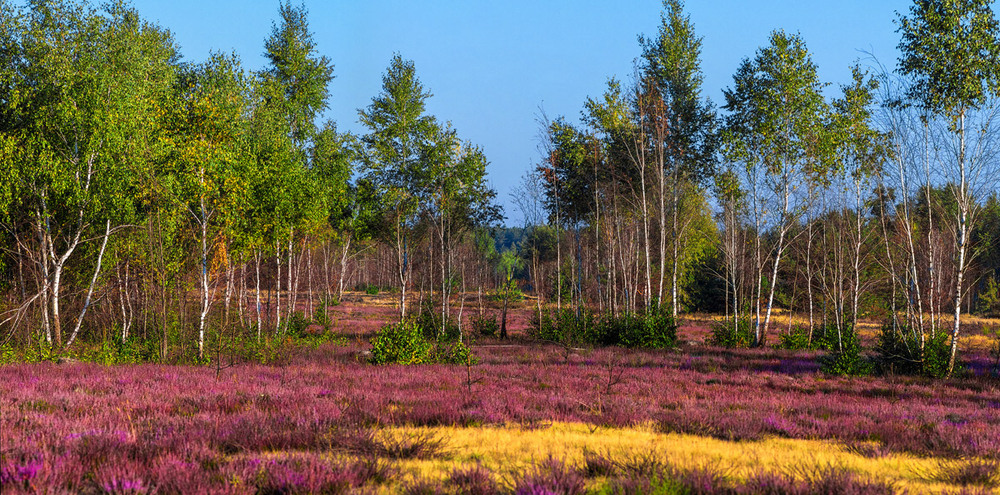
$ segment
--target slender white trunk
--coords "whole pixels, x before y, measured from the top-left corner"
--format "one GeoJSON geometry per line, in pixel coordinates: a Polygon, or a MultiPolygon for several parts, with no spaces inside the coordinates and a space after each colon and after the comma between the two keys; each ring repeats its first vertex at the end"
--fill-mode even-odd
{"type": "Polygon", "coordinates": [[[198,345],[199,359],[204,359],[204,347],[205,323],[209,308],[210,302],[208,268],[207,221],[205,214],[204,199],[202,199],[201,244],[201,272],[200,277],[202,297],[202,307],[199,318],[199,328],[198,345]]]}
{"type": "Polygon", "coordinates": [[[81,327],[84,318],[92,302],[92,297],[97,280],[101,270],[103,257],[105,252],[110,234],[110,220],[106,220],[106,224],[105,233],[102,239],[101,246],[99,250],[98,256],[94,273],[89,284],[83,307],[77,319],[69,339],[67,340],[66,347],[70,346],[76,338],[81,327]]]}
{"type": "Polygon", "coordinates": [[[352,239],[352,235],[349,233],[345,239],[341,254],[340,265],[340,271],[338,285],[338,300],[342,300],[343,296],[345,276],[347,266],[348,256],[352,239]]]}
{"type": "Polygon", "coordinates": [[[258,342],[261,340],[262,327],[261,294],[260,282],[261,276],[260,277],[261,254],[259,251],[255,251],[255,297],[256,319],[257,338],[258,342]]]}
{"type": "Polygon", "coordinates": [[[280,244],[277,240],[275,243],[275,262],[276,266],[275,287],[275,334],[280,333],[281,327],[281,253],[280,244]]]}
{"type": "Polygon", "coordinates": [[[959,117],[959,157],[960,181],[957,193],[959,210],[959,218],[957,244],[956,283],[956,288],[954,304],[954,319],[950,345],[950,352],[948,368],[948,377],[952,374],[954,369],[959,338],[961,318],[961,305],[963,293],[963,281],[965,268],[969,211],[973,206],[969,197],[967,173],[965,159],[966,150],[965,131],[965,112],[963,108],[959,117]]]}

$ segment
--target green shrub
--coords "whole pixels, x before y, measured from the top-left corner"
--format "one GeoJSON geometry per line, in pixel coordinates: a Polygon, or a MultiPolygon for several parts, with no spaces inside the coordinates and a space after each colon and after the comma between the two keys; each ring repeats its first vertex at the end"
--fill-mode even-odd
{"type": "Polygon", "coordinates": [[[786,333],[782,333],[778,335],[779,341],[777,347],[781,349],[794,350],[808,350],[815,349],[817,345],[816,341],[811,341],[808,328],[800,327],[796,326],[786,333]]]}
{"type": "Polygon", "coordinates": [[[295,311],[286,322],[287,333],[291,336],[296,337],[300,337],[306,335],[306,331],[312,322],[308,319],[302,311],[295,311]]]}
{"type": "Polygon", "coordinates": [[[595,323],[593,315],[583,308],[578,316],[572,308],[566,308],[561,310],[551,311],[543,311],[541,315],[533,314],[528,332],[529,337],[538,340],[570,345],[589,342],[599,338],[599,335],[595,335],[595,323]]]}
{"type": "Polygon", "coordinates": [[[103,341],[94,349],[80,357],[84,360],[98,364],[108,365],[129,364],[136,364],[154,361],[158,355],[157,343],[152,339],[142,340],[135,336],[131,336],[123,341],[118,337],[103,341]]]}
{"type": "Polygon", "coordinates": [[[505,291],[503,287],[497,289],[490,292],[488,297],[492,300],[498,302],[503,302],[505,297],[509,297],[509,302],[521,302],[524,298],[524,293],[513,279],[509,284],[505,291]]]}
{"type": "Polygon", "coordinates": [[[17,362],[17,355],[12,344],[8,342],[0,345],[0,365],[11,364],[17,362]]]}
{"type": "Polygon", "coordinates": [[[400,323],[383,326],[371,341],[372,347],[371,363],[376,364],[419,364],[428,362],[431,356],[432,346],[425,338],[421,329],[414,320],[406,320],[400,323]]]}
{"type": "Polygon", "coordinates": [[[458,341],[461,333],[456,321],[449,317],[444,324],[444,330],[442,334],[442,315],[430,302],[426,302],[422,305],[420,313],[417,316],[416,323],[423,333],[425,338],[432,341],[438,340],[443,341],[458,341]]]}
{"type": "Polygon", "coordinates": [[[566,309],[555,312],[543,312],[541,317],[534,316],[528,335],[535,339],[566,344],[583,344],[601,346],[618,346],[634,348],[671,348],[676,346],[677,338],[677,325],[672,316],[660,309],[655,309],[642,313],[626,313],[618,316],[608,313],[598,316],[584,309],[577,312],[572,309],[566,309]]]}
{"type": "Polygon", "coordinates": [[[425,364],[434,363],[457,364],[474,364],[478,361],[468,346],[461,342],[439,342],[435,344],[425,337],[425,333],[420,327],[417,320],[408,319],[400,323],[388,325],[381,328],[371,342],[372,346],[370,362],[374,364],[425,364]]]}
{"type": "Polygon", "coordinates": [[[495,314],[490,314],[486,315],[481,315],[474,316],[471,320],[471,325],[474,332],[479,335],[485,337],[494,337],[499,331],[499,324],[495,314]]]}
{"type": "Polygon", "coordinates": [[[712,328],[712,334],[708,340],[708,344],[729,348],[748,348],[753,344],[755,336],[753,326],[749,317],[740,318],[734,323],[728,320],[714,324],[712,328]]]}
{"type": "Polygon", "coordinates": [[[862,354],[862,348],[858,337],[852,325],[847,324],[840,334],[840,341],[833,344],[835,350],[821,359],[821,371],[830,374],[856,376],[869,375],[872,371],[872,367],[862,354]]]}
{"type": "Polygon", "coordinates": [[[890,322],[882,326],[877,339],[876,349],[876,369],[883,374],[921,375],[936,378],[940,378],[947,375],[950,356],[950,340],[948,334],[944,332],[938,332],[935,336],[925,338],[923,351],[921,351],[918,337],[909,327],[905,326],[894,330],[890,322]]]}
{"type": "Polygon", "coordinates": [[[456,342],[451,344],[440,343],[434,346],[433,353],[433,361],[438,363],[453,364],[477,364],[478,360],[467,345],[461,342],[456,342]]]}
{"type": "Polygon", "coordinates": [[[43,334],[39,332],[33,342],[25,349],[23,362],[31,363],[49,361],[54,361],[59,357],[53,345],[47,342],[43,334]]]}
{"type": "Polygon", "coordinates": [[[333,323],[329,308],[331,306],[335,306],[339,305],[339,299],[335,296],[330,296],[329,298],[325,297],[320,298],[319,305],[315,308],[312,319],[314,323],[321,325],[325,330],[329,331],[333,323]]]}
{"type": "Polygon", "coordinates": [[[976,306],[976,313],[982,316],[989,317],[993,317],[1000,316],[1000,284],[995,276],[990,276],[987,282],[985,290],[981,291],[978,296],[978,300],[976,306]]]}
{"type": "Polygon", "coordinates": [[[596,338],[591,340],[592,344],[613,345],[632,348],[671,348],[676,347],[677,339],[677,325],[672,316],[666,312],[664,308],[650,310],[644,313],[628,313],[617,316],[606,314],[601,318],[596,326],[596,338]]]}

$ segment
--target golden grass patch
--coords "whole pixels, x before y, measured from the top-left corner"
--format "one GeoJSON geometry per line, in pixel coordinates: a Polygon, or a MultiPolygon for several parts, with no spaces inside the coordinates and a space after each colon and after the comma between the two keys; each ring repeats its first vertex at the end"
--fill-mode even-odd
{"type": "Polygon", "coordinates": [[[753,472],[812,473],[831,467],[845,468],[864,477],[891,481],[898,488],[914,493],[945,493],[959,488],[935,481],[942,460],[898,454],[872,459],[850,451],[840,444],[828,441],[775,438],[751,442],[732,442],[701,436],[659,433],[650,427],[593,429],[587,425],[575,423],[554,423],[535,428],[509,427],[392,427],[385,430],[396,435],[432,435],[445,440],[444,456],[433,459],[401,461],[399,465],[404,483],[420,480],[445,480],[454,468],[479,463],[495,474],[500,482],[508,482],[532,465],[552,457],[576,466],[583,466],[585,449],[623,460],[631,457],[652,456],[682,468],[708,467],[733,479],[744,479],[753,472]]]}

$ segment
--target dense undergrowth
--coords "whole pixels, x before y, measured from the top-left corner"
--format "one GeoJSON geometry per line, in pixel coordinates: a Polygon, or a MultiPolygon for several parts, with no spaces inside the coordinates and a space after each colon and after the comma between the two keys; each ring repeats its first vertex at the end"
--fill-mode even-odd
{"type": "Polygon", "coordinates": [[[204,355],[199,358],[197,347],[174,329],[156,336],[134,333],[124,339],[118,336],[92,340],[81,339],[68,348],[59,348],[40,338],[25,345],[15,345],[10,342],[0,345],[0,364],[79,361],[107,365],[139,364],[145,363],[227,366],[242,363],[275,364],[287,363],[298,348],[306,347],[314,349],[323,344],[330,343],[346,345],[347,339],[329,330],[329,319],[309,319],[300,312],[295,312],[280,332],[268,331],[257,332],[255,328],[241,328],[234,325],[206,331],[204,355]]]}
{"type": "Polygon", "coordinates": [[[655,307],[646,311],[634,313],[628,312],[617,315],[609,313],[599,314],[585,308],[544,311],[533,316],[528,335],[534,339],[568,345],[618,346],[632,348],[664,349],[677,347],[677,322],[667,311],[667,307],[655,307]]]}
{"type": "MultiPolygon", "coordinates": [[[[857,376],[874,375],[882,376],[903,375],[924,376],[932,378],[943,378],[947,376],[950,353],[949,335],[943,332],[921,338],[920,334],[904,326],[895,326],[890,323],[884,324],[875,336],[869,350],[865,348],[863,340],[848,321],[839,327],[833,322],[819,325],[812,329],[801,326],[795,326],[777,335],[778,343],[774,346],[778,349],[820,351],[824,353],[818,360],[822,371],[829,374],[857,376]]],[[[755,337],[752,322],[748,317],[734,321],[713,324],[712,333],[707,343],[727,348],[752,348],[755,337]]],[[[996,334],[995,348],[990,351],[996,361],[992,369],[992,374],[1000,376],[1000,334],[996,334]]],[[[968,373],[967,367],[960,357],[955,366],[957,374],[968,373]]]]}

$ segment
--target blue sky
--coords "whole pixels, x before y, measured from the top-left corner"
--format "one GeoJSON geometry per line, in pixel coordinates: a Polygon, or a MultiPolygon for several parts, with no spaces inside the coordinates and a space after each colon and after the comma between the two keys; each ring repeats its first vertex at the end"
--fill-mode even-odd
{"type": "MultiPolygon", "coordinates": [[[[542,108],[549,117],[564,116],[576,121],[586,97],[601,95],[608,77],[631,79],[634,59],[640,54],[637,35],[656,36],[662,2],[655,0],[592,1],[588,0],[427,0],[306,1],[310,22],[319,50],[335,64],[330,106],[324,117],[336,121],[340,130],[364,133],[356,114],[380,91],[381,77],[395,51],[415,62],[418,76],[434,95],[428,102],[428,112],[453,123],[462,138],[482,146],[491,162],[489,177],[507,211],[508,224],[519,225],[521,217],[509,198],[524,172],[539,161],[537,116],[542,108]]],[[[830,96],[850,78],[849,65],[871,51],[887,66],[894,66],[897,56],[896,12],[907,12],[910,0],[688,0],[686,9],[704,43],[702,57],[706,95],[718,104],[741,59],[753,56],[774,28],[801,33],[817,64],[822,80],[832,83],[830,96]]],[[[278,0],[137,0],[133,3],[144,17],[172,31],[186,61],[203,61],[212,50],[235,51],[250,70],[264,67],[263,43],[277,17],[278,0]]]]}

